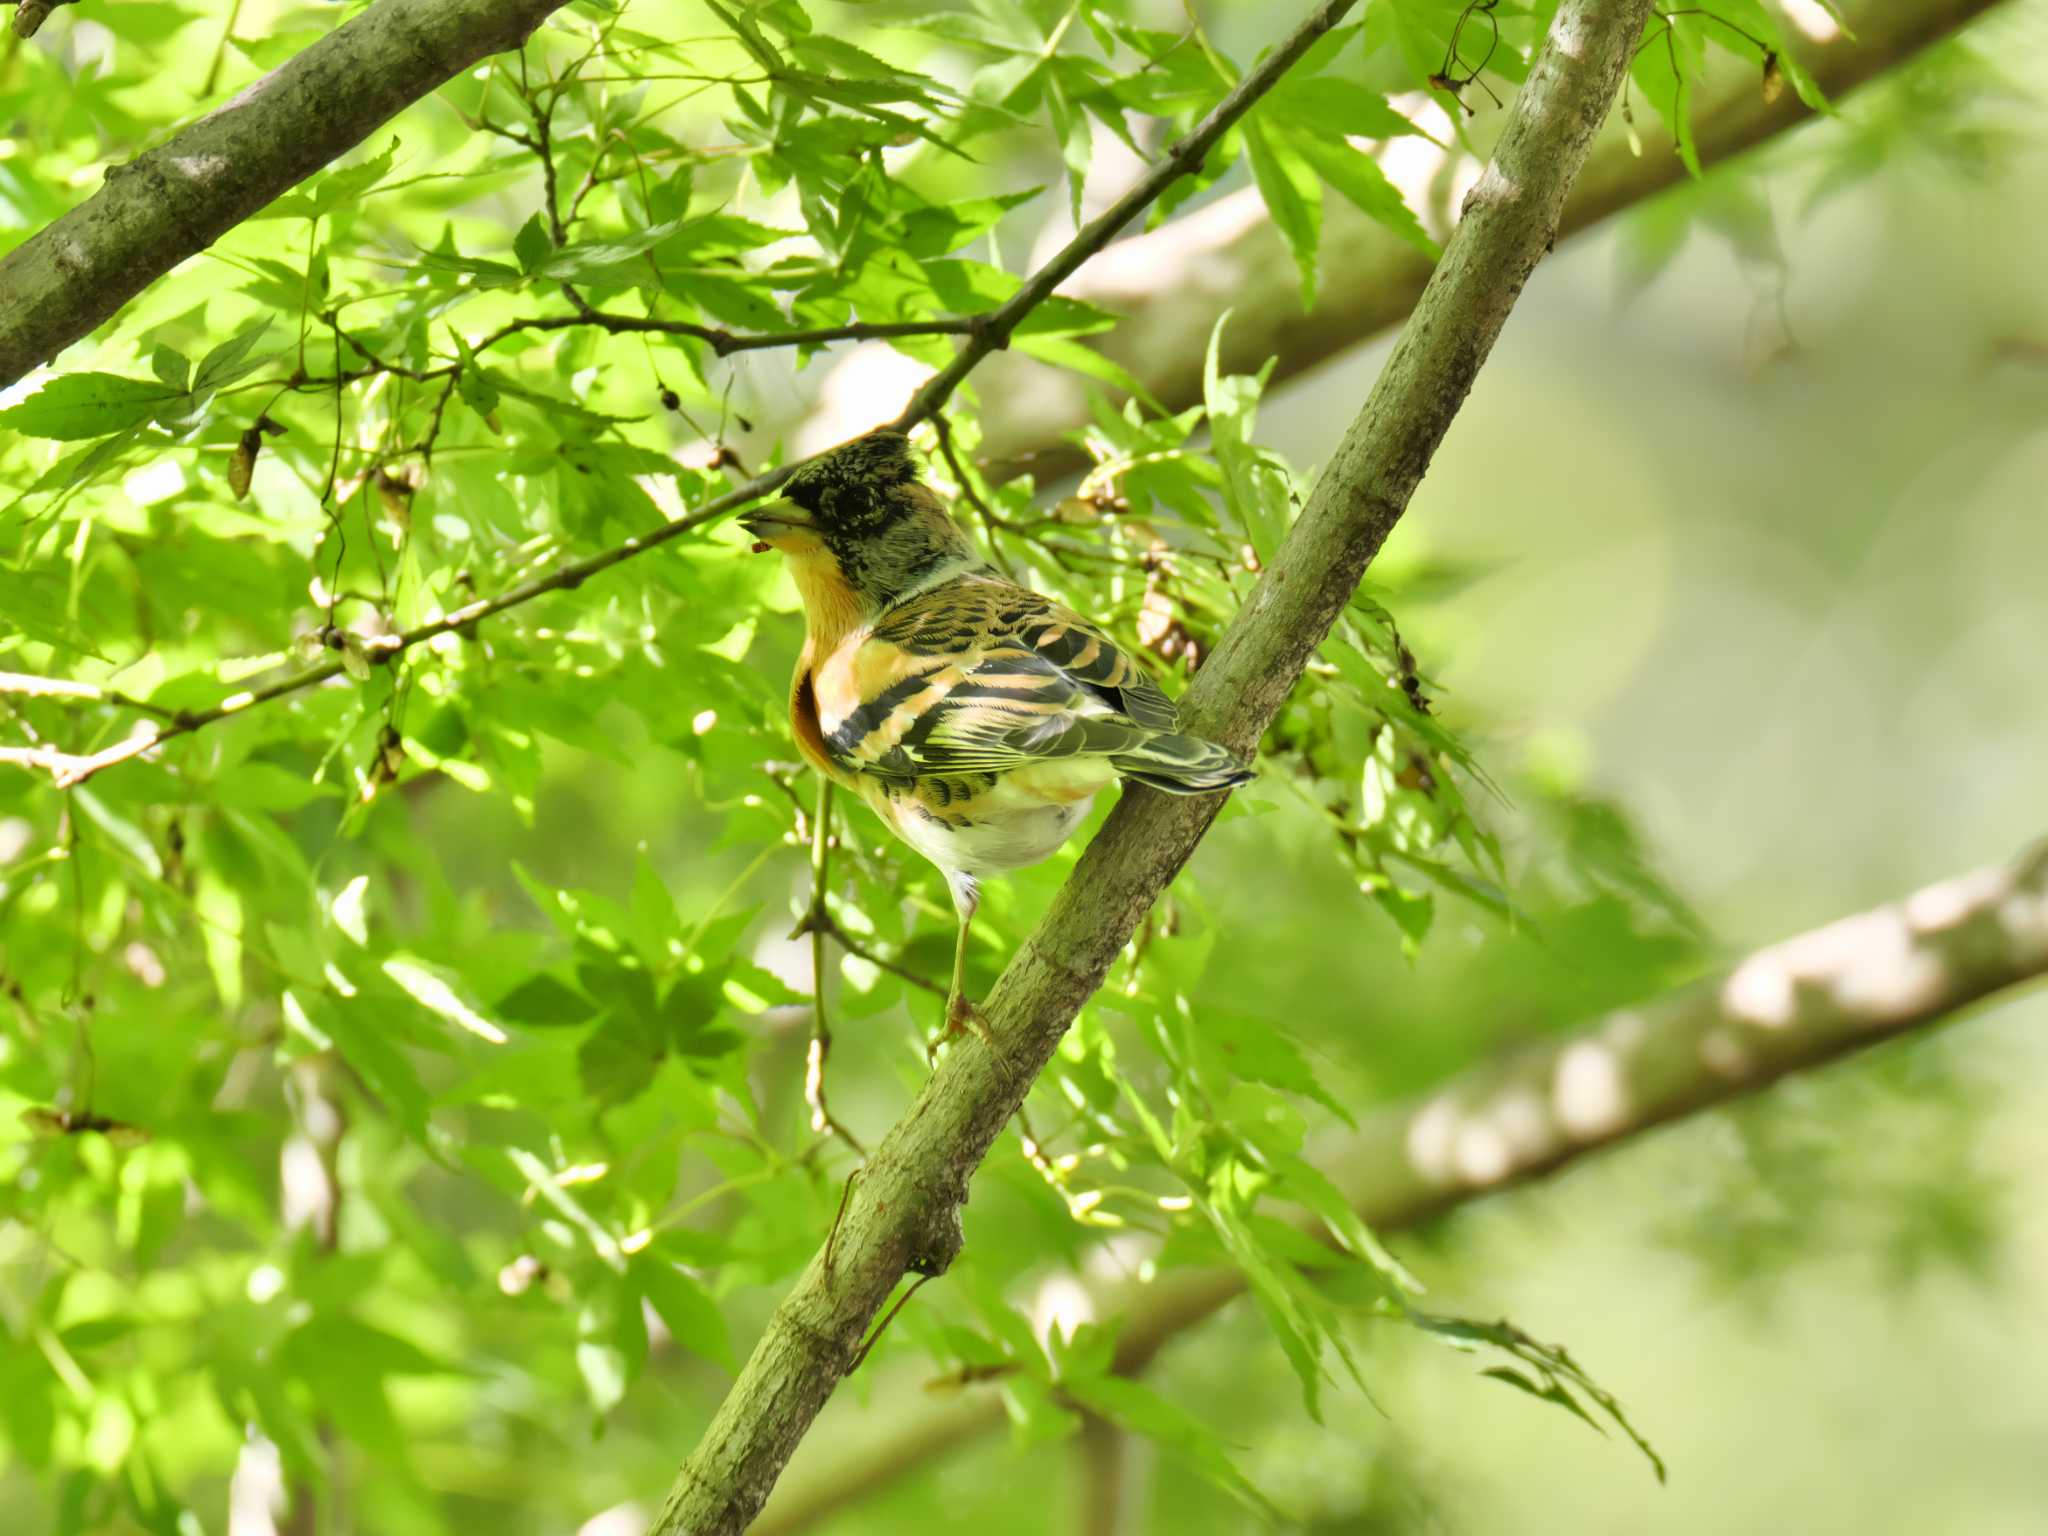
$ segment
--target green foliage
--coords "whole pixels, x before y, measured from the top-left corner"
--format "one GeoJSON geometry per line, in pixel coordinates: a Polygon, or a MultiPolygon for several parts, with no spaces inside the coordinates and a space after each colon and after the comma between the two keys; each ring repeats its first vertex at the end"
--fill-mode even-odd
{"type": "Polygon", "coordinates": [[[1514,1364],[1487,1366],[1481,1374],[1565,1409],[1596,1429],[1602,1428],[1586,1404],[1610,1420],[1647,1459],[1661,1484],[1668,1477],[1665,1463],[1630,1422],[1616,1399],[1585,1374],[1564,1348],[1540,1343],[1506,1321],[1491,1324],[1412,1313],[1410,1319],[1426,1332],[1461,1350],[1491,1349],[1507,1356],[1514,1364]]]}
{"type": "MultiPolygon", "coordinates": [[[[381,1532],[567,1529],[601,1503],[650,1494],[784,1286],[829,1231],[850,1156],[810,1132],[799,1040],[817,987],[839,1033],[834,1105],[866,1131],[890,1123],[920,1076],[952,930],[940,879],[861,813],[840,816],[825,894],[833,965],[814,979],[780,935],[807,907],[808,781],[792,763],[783,692],[801,628],[787,578],[720,524],[641,547],[789,450],[805,363],[865,328],[928,369],[1022,283],[1017,256],[1041,227],[1086,214],[1106,141],[1152,161],[1220,101],[1271,35],[1233,60],[1211,34],[1149,29],[1118,5],[989,2],[967,10],[588,1],[474,72],[166,279],[0,410],[0,741],[23,754],[0,771],[0,1426],[10,1491],[61,1531],[218,1529],[225,1479],[264,1444],[290,1487],[381,1532]],[[618,566],[472,622],[467,606],[610,548],[618,566]],[[26,758],[114,750],[144,721],[170,739],[63,787],[26,758]]],[[[1275,1507],[1198,1409],[1114,1372],[1114,1327],[1033,1328],[1031,1288],[1141,1237],[1153,1272],[1222,1265],[1241,1274],[1311,1417],[1371,1386],[1358,1324],[1391,1317],[1514,1356],[1501,1378],[1643,1441],[1561,1349],[1411,1310],[1414,1279],[1357,1218],[1316,1154],[1362,1104],[1442,1075],[1502,1031],[1495,1002],[1540,975],[1551,1027],[1696,970],[1701,933],[1615,810],[1557,785],[1498,790],[1473,751],[1497,723],[1459,713],[1400,625],[1457,590],[1458,572],[1412,567],[1358,593],[1262,747],[1263,779],[1234,799],[1217,840],[1285,838],[1336,899],[1288,904],[1326,958],[1368,931],[1428,970],[1446,912],[1487,939],[1462,1025],[1371,1058],[1252,976],[1230,904],[1254,860],[1196,867],[1154,914],[1064,1043],[970,1207],[967,1253],[878,1348],[1000,1385],[1020,1443],[1066,1436],[1084,1409],[1139,1433],[1261,1515],[1275,1507]]],[[[1177,685],[1215,642],[1281,544],[1310,482],[1257,435],[1266,377],[1227,374],[1213,345],[1202,402],[1171,413],[1087,341],[1117,317],[1054,297],[1018,326],[1015,349],[1101,383],[1072,492],[982,471],[982,408],[968,392],[915,440],[995,563],[1098,619],[1177,685]]],[[[1435,254],[1371,147],[1417,131],[1389,99],[1454,67],[1518,80],[1546,8],[1503,13],[1489,52],[1448,2],[1393,0],[1329,35],[1152,214],[1219,184],[1258,188],[1313,300],[1327,193],[1435,254]]],[[[0,110],[34,154],[0,157],[0,250],[28,237],[123,160],[338,24],[332,9],[256,5],[219,23],[173,4],[108,5],[99,58],[39,47],[0,54],[0,110]]],[[[989,891],[970,971],[983,987],[1073,866],[1073,852],[989,891]]],[[[1671,21],[1637,68],[1645,95],[1675,121],[1706,43],[1743,53],[1706,14],[1671,21]]],[[[1715,9],[1775,46],[1760,9],[1715,9]]]]}
{"type": "Polygon", "coordinates": [[[1660,10],[1645,33],[1630,75],[1663,121],[1686,168],[1697,179],[1703,171],[1693,133],[1694,100],[1704,78],[1709,49],[1718,49],[1753,63],[1759,72],[1759,88],[1767,101],[1775,101],[1788,84],[1805,104],[1819,112],[1829,106],[1810,74],[1786,50],[1785,39],[1775,17],[1757,0],[1712,0],[1708,4],[1660,10]]]}

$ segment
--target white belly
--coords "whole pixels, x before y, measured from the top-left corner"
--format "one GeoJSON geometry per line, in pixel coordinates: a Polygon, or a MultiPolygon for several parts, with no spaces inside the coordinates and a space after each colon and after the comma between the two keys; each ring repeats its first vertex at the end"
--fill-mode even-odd
{"type": "Polygon", "coordinates": [[[1030,865],[1045,859],[1063,845],[1087,814],[1093,797],[1064,804],[1035,804],[994,808],[962,827],[925,819],[913,811],[900,816],[899,832],[912,847],[943,869],[963,872],[977,878],[1030,865]]]}

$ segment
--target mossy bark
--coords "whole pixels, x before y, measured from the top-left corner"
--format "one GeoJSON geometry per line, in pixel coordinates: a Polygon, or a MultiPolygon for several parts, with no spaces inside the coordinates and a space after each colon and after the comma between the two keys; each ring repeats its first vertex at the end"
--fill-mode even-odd
{"type": "Polygon", "coordinates": [[[0,389],[11,384],[108,320],[134,295],[364,139],[396,114],[489,54],[516,48],[565,0],[381,0],[159,147],[107,172],[104,187],[90,199],[0,259],[0,389]]]}

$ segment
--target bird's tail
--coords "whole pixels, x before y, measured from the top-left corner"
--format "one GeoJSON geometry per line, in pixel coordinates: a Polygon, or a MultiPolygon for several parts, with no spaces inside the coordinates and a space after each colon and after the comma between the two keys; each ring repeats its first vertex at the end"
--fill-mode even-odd
{"type": "Polygon", "coordinates": [[[1111,755],[1109,760],[1123,777],[1169,793],[1186,795],[1231,788],[1250,782],[1257,774],[1248,763],[1218,744],[1193,736],[1171,733],[1152,734],[1127,749],[1111,755]]]}

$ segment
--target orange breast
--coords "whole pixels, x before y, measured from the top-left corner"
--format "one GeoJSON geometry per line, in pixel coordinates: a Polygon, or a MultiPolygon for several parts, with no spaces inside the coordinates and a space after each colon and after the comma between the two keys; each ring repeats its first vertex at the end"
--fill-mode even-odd
{"type": "Polygon", "coordinates": [[[793,682],[790,709],[793,736],[800,752],[813,766],[835,780],[846,782],[848,777],[830,760],[820,723],[813,674],[807,660],[800,662],[793,682]]]}

